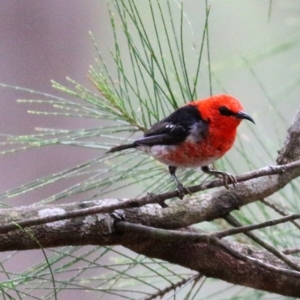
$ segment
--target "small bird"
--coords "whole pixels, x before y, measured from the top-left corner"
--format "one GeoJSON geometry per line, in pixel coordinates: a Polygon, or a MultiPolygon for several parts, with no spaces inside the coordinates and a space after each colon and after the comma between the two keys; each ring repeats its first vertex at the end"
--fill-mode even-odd
{"type": "Polygon", "coordinates": [[[155,159],[168,166],[170,175],[176,180],[178,192],[183,195],[186,190],[177,178],[175,174],[177,168],[194,168],[201,167],[203,172],[223,177],[225,187],[227,187],[228,179],[234,184],[236,183],[235,178],[228,173],[212,169],[208,166],[224,155],[232,146],[235,140],[237,128],[241,121],[245,119],[255,123],[253,119],[243,111],[243,107],[238,100],[229,95],[222,94],[191,102],[176,110],[167,117],[156,123],[138,139],[131,143],[118,146],[111,148],[108,153],[115,152],[131,148],[135,148],[144,152],[154,157],[155,159]]]}

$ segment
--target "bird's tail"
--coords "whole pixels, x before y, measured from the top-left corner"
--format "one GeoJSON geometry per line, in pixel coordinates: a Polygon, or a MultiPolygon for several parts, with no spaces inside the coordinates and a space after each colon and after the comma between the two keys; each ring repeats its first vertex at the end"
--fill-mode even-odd
{"type": "Polygon", "coordinates": [[[117,146],[112,148],[105,153],[111,153],[120,151],[131,148],[135,148],[137,145],[134,143],[130,143],[132,144],[126,144],[117,146]]]}

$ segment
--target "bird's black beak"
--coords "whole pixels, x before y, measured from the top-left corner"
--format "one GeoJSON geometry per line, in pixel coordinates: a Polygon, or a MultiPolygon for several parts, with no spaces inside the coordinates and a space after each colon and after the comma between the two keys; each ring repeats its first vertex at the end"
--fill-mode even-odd
{"type": "Polygon", "coordinates": [[[241,112],[236,113],[234,116],[235,117],[239,119],[245,119],[250,121],[255,124],[255,123],[252,117],[249,115],[241,111],[241,112]]]}

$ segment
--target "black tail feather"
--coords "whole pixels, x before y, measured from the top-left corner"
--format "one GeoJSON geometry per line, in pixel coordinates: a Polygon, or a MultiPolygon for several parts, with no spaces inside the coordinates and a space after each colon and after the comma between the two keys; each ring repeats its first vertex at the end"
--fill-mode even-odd
{"type": "Polygon", "coordinates": [[[126,144],[117,146],[112,148],[108,151],[105,153],[111,153],[120,151],[131,148],[135,148],[137,145],[134,143],[130,143],[132,144],[126,144]]]}

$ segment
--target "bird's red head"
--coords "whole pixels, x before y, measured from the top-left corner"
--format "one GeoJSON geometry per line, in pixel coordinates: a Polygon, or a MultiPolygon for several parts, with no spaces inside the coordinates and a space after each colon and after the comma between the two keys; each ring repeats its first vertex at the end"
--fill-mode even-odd
{"type": "Polygon", "coordinates": [[[243,108],[241,104],[238,100],[231,96],[227,95],[216,95],[205,99],[194,101],[189,104],[194,105],[197,107],[201,114],[202,119],[210,123],[210,127],[217,127],[225,132],[235,131],[237,127],[244,118],[254,123],[254,120],[247,114],[243,112],[243,108]]]}

